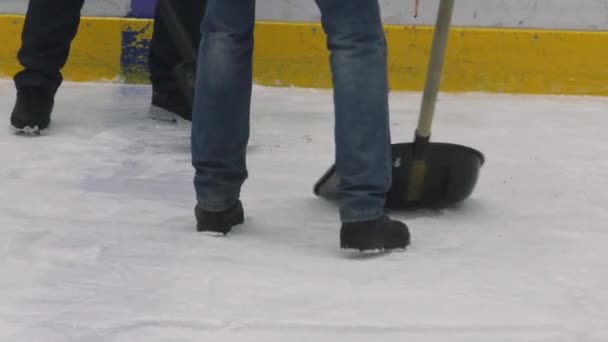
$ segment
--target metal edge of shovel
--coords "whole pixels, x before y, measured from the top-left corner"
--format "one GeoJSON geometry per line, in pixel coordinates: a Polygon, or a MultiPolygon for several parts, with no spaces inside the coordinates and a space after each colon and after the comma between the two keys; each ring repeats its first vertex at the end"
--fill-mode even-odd
{"type": "MultiPolygon", "coordinates": [[[[473,192],[479,175],[479,171],[485,160],[482,153],[470,147],[445,143],[431,143],[430,139],[433,116],[441,79],[441,76],[454,5],[454,0],[441,0],[438,13],[431,54],[416,135],[414,143],[400,143],[391,145],[393,166],[392,173],[392,185],[387,195],[386,206],[394,209],[421,208],[437,208],[448,207],[463,201],[473,192]]],[[[334,200],[339,197],[339,180],[334,164],[317,182],[314,187],[314,194],[334,200]]]]}

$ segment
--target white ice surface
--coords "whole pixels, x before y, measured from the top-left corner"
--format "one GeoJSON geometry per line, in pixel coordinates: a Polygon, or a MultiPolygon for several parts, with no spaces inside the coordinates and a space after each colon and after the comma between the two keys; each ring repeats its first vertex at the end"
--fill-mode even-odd
{"type": "MultiPolygon", "coordinates": [[[[335,205],[312,195],[312,185],[333,161],[331,92],[314,90],[254,88],[251,146],[249,150],[250,178],[243,193],[247,222],[226,239],[202,236],[194,232],[192,170],[190,164],[188,124],[174,125],[152,121],[146,117],[150,88],[143,86],[78,84],[66,83],[59,91],[50,132],[34,139],[12,135],[7,125],[14,98],[14,87],[8,80],[0,81],[0,106],[5,129],[0,129],[0,342],[237,341],[348,341],[553,342],[608,341],[608,98],[491,95],[487,94],[441,95],[432,139],[473,146],[488,156],[474,195],[461,207],[439,212],[422,211],[393,214],[409,223],[414,242],[407,252],[372,257],[342,253],[338,248],[338,219],[335,205]]],[[[393,142],[411,140],[421,94],[392,93],[391,98],[393,142]]]]}

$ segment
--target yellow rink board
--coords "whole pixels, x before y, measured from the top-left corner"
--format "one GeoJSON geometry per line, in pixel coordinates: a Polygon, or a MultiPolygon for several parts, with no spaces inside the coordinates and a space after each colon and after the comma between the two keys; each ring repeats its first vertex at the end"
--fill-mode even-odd
{"type": "MultiPolygon", "coordinates": [[[[455,27],[451,30],[442,85],[442,91],[458,92],[477,91],[518,93],[608,95],[608,36],[608,32],[470,28],[455,27]]],[[[83,17],[67,66],[63,71],[66,80],[81,81],[106,81],[147,82],[146,60],[152,29],[151,21],[146,19],[102,18],[83,17]]],[[[325,88],[332,87],[325,36],[319,23],[269,22],[257,22],[254,58],[254,82],[263,85],[325,88]]],[[[433,27],[396,26],[385,26],[389,49],[389,75],[391,88],[397,90],[422,90],[433,32],[433,27]]],[[[0,76],[10,77],[21,68],[16,58],[21,39],[22,16],[0,15],[0,76]]]]}

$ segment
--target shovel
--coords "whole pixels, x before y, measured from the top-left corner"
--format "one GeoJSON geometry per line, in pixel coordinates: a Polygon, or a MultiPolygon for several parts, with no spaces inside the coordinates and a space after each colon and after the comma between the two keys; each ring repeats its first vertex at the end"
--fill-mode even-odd
{"type": "MultiPolygon", "coordinates": [[[[188,34],[181,23],[171,3],[174,0],[159,0],[160,10],[165,17],[165,21],[168,31],[170,32],[182,58],[182,62],[178,63],[173,70],[173,75],[184,100],[189,107],[188,113],[192,113],[194,90],[194,86],[196,75],[196,57],[191,45],[190,39],[188,34]]],[[[191,121],[191,117],[186,118],[191,121]]]]}
{"type": "MultiPolygon", "coordinates": [[[[387,195],[386,207],[393,209],[426,208],[437,209],[452,206],[467,199],[473,191],[477,182],[479,171],[484,162],[484,157],[482,153],[472,148],[455,144],[430,142],[431,128],[436,101],[439,89],[443,64],[454,5],[454,0],[441,0],[435,30],[418,125],[413,143],[392,144],[392,185],[387,195]]],[[[319,196],[335,199],[339,196],[339,179],[333,165],[314,185],[314,193],[319,196]]]]}

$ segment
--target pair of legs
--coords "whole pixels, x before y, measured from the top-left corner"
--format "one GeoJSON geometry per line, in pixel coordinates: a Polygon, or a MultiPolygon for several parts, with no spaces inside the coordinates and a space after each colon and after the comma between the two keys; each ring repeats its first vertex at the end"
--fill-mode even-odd
{"type": "MultiPolygon", "coordinates": [[[[59,1],[37,0],[30,0],[22,35],[22,45],[17,56],[24,69],[15,75],[14,79],[17,89],[33,88],[42,89],[51,99],[62,82],[62,75],[60,71],[64,66],[68,58],[71,43],[77,32],[80,20],[80,13],[85,0],[65,0],[59,1]]],[[[155,91],[163,93],[171,93],[176,87],[172,72],[173,68],[181,61],[181,57],[163,18],[157,7],[154,26],[154,33],[150,47],[149,60],[150,77],[155,91]]],[[[177,13],[190,37],[195,52],[200,40],[200,23],[204,14],[205,0],[181,0],[172,2],[177,13]]]]}
{"type": "MultiPolygon", "coordinates": [[[[77,32],[80,20],[80,13],[85,0],[65,0],[59,1],[37,0],[30,0],[22,35],[22,45],[17,56],[24,69],[15,76],[14,80],[17,87],[32,86],[44,87],[55,90],[61,85],[62,78],[60,71],[64,66],[68,58],[71,43],[77,32]]],[[[181,58],[167,29],[163,17],[156,12],[154,26],[154,33],[151,43],[149,57],[150,78],[153,85],[163,85],[172,83],[172,68],[180,62],[181,58]]],[[[205,1],[197,0],[172,1],[176,10],[191,39],[193,49],[197,50],[200,39],[200,24],[204,11],[205,1]]]]}
{"type": "MultiPolygon", "coordinates": [[[[391,185],[391,157],[388,103],[387,53],[378,0],[315,0],[322,14],[322,24],[327,36],[334,87],[336,164],[337,173],[341,180],[340,188],[342,196],[340,214],[343,224],[380,221],[384,216],[385,195],[391,185]]],[[[252,85],[252,61],[255,0],[242,0],[235,2],[220,0],[208,0],[206,15],[201,26],[202,37],[198,58],[198,74],[195,92],[192,131],[192,161],[196,172],[194,182],[197,198],[197,216],[200,230],[205,230],[205,221],[215,213],[230,212],[241,206],[239,200],[241,187],[247,177],[246,151],[249,135],[250,106],[252,85]]],[[[213,219],[212,227],[222,220],[213,219]]]]}

